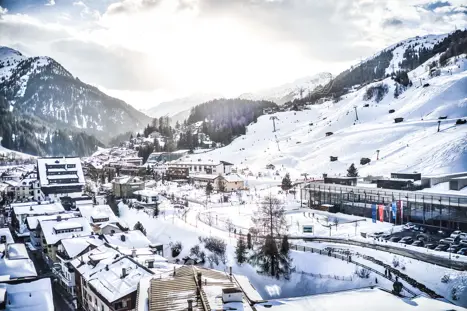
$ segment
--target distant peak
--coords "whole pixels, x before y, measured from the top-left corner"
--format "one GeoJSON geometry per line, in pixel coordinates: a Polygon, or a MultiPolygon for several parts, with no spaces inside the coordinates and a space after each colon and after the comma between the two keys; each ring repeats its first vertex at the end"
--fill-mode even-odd
{"type": "Polygon", "coordinates": [[[9,54],[15,54],[21,56],[25,56],[22,53],[16,50],[9,47],[4,46],[0,46],[0,56],[7,56],[9,54]]]}

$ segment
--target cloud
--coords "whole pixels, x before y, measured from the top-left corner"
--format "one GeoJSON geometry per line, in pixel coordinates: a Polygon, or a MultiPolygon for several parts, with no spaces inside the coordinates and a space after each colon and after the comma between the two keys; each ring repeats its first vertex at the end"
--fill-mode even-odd
{"type": "Polygon", "coordinates": [[[335,75],[360,59],[368,57],[385,47],[406,38],[429,33],[443,33],[467,26],[464,0],[434,1],[418,0],[355,0],[351,1],[333,0],[145,0],[73,0],[68,2],[57,1],[55,6],[45,8],[41,2],[40,9],[28,11],[29,5],[11,7],[15,14],[5,12],[0,17],[1,36],[0,43],[12,46],[22,46],[32,55],[50,55],[84,81],[128,96],[132,92],[143,98],[143,94],[202,92],[241,93],[284,83],[322,71],[330,71],[335,75]]]}
{"type": "Polygon", "coordinates": [[[2,15],[8,13],[8,9],[6,8],[2,8],[4,7],[0,6],[0,15],[2,15]]]}
{"type": "Polygon", "coordinates": [[[403,21],[399,19],[395,18],[387,18],[389,19],[385,19],[382,23],[382,27],[384,28],[391,27],[399,27],[403,25],[403,21]]]}
{"type": "Polygon", "coordinates": [[[423,6],[426,10],[433,11],[439,8],[450,6],[451,6],[451,3],[447,1],[435,1],[437,2],[433,2],[423,5],[423,6]]]}
{"type": "Polygon", "coordinates": [[[44,5],[48,6],[54,6],[55,4],[55,0],[49,0],[49,2],[44,5]]]}
{"type": "Polygon", "coordinates": [[[157,6],[162,0],[122,0],[124,1],[117,2],[110,5],[107,10],[107,14],[112,15],[118,14],[131,13],[141,11],[150,10],[157,6]]]}

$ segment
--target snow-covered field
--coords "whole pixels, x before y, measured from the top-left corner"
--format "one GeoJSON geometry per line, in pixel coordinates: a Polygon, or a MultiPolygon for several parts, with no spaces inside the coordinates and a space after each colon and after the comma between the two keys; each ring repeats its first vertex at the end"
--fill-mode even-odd
{"type": "Polygon", "coordinates": [[[193,161],[199,158],[230,161],[234,163],[240,168],[248,168],[256,174],[260,172],[267,173],[265,166],[270,163],[291,173],[293,178],[300,178],[301,173],[307,173],[312,177],[320,177],[323,172],[332,175],[344,174],[351,163],[355,163],[361,176],[372,175],[382,175],[386,176],[395,171],[410,172],[417,171],[423,174],[436,174],[467,171],[467,125],[454,125],[457,119],[467,117],[467,60],[462,56],[450,66],[442,68],[440,76],[430,78],[423,65],[409,73],[414,84],[396,99],[394,97],[394,81],[389,78],[371,84],[353,93],[345,95],[341,101],[334,103],[329,101],[319,105],[308,106],[308,110],[295,112],[291,111],[275,113],[277,131],[273,133],[273,125],[269,115],[261,116],[257,122],[248,126],[246,135],[240,136],[229,145],[201,155],[192,155],[193,161]],[[363,100],[366,89],[384,82],[388,87],[388,92],[380,102],[363,100]],[[359,165],[361,157],[371,158],[371,163],[364,166],[359,165]],[[437,133],[438,117],[446,117],[441,123],[441,130],[437,133]],[[400,123],[393,122],[395,117],[403,117],[404,121],[400,123]],[[338,156],[338,161],[330,163],[330,156],[338,156]],[[429,87],[422,87],[421,84],[429,83],[429,87]],[[333,132],[332,136],[326,136],[326,132],[333,132]],[[389,113],[389,109],[394,109],[395,113],[389,113]],[[380,157],[376,160],[378,149],[380,157]]]}
{"type": "MultiPolygon", "coordinates": [[[[220,196],[214,193],[208,201],[208,208],[200,204],[190,203],[187,214],[175,209],[167,199],[160,205],[161,213],[158,218],[151,217],[151,211],[146,212],[132,209],[122,203],[119,205],[121,218],[131,227],[139,220],[146,229],[148,238],[153,242],[164,243],[164,255],[171,259],[170,244],[180,241],[183,246],[181,253],[176,258],[181,259],[190,254],[190,249],[197,244],[202,248],[199,238],[212,236],[223,240],[228,244],[225,263],[213,264],[213,268],[224,271],[231,265],[235,274],[246,276],[263,298],[285,298],[359,288],[376,284],[387,289],[392,289],[392,282],[372,273],[369,279],[361,279],[355,275],[356,265],[342,260],[308,252],[290,251],[296,271],[288,281],[268,277],[257,273],[256,268],[248,264],[237,265],[235,257],[236,234],[227,232],[226,219],[230,220],[236,228],[247,230],[252,225],[251,217],[258,208],[258,204],[265,195],[274,194],[284,203],[290,235],[303,235],[302,225],[313,225],[315,236],[329,236],[328,224],[334,224],[332,217],[339,219],[337,228],[331,226],[331,236],[363,240],[359,232],[369,232],[399,230],[399,226],[394,227],[393,224],[377,222],[375,225],[371,220],[349,215],[337,214],[299,209],[299,201],[291,195],[281,194],[278,187],[271,187],[268,182],[262,185],[258,182],[256,191],[244,192],[238,196],[232,195],[233,202],[219,203],[220,196]],[[356,228],[355,220],[361,220],[356,228]],[[244,205],[240,204],[241,200],[247,201],[244,205]],[[209,213],[211,220],[207,220],[209,213]]],[[[403,272],[416,279],[441,295],[451,298],[452,288],[460,286],[467,274],[379,251],[341,244],[308,242],[304,244],[320,249],[330,247],[350,250],[355,253],[366,254],[391,264],[395,256],[404,268],[403,272]],[[439,281],[447,273],[452,279],[446,284],[439,281]]],[[[184,195],[202,202],[206,202],[206,197],[203,189],[196,189],[189,186],[177,187],[171,182],[164,185],[158,184],[158,189],[166,191],[169,196],[172,192],[178,196],[184,195]]],[[[383,268],[371,262],[355,256],[354,259],[383,273],[383,268]]],[[[417,293],[421,293],[404,282],[402,283],[417,293]]],[[[461,300],[456,303],[467,306],[467,302],[461,300]]],[[[435,252],[430,250],[413,248],[420,251],[435,252]]]]}

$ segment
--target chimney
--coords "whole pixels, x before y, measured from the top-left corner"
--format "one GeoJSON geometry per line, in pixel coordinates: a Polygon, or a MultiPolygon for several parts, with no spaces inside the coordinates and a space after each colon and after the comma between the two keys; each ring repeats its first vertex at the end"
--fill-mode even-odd
{"type": "Polygon", "coordinates": [[[59,223],[62,219],[61,215],[57,215],[56,221],[57,220],[59,223]]]}
{"type": "Polygon", "coordinates": [[[120,278],[125,278],[127,274],[126,272],[126,268],[122,268],[122,277],[120,278]]]}
{"type": "Polygon", "coordinates": [[[197,272],[197,276],[198,286],[201,290],[202,287],[202,274],[201,272],[197,272]]]}
{"type": "Polygon", "coordinates": [[[33,211],[33,207],[31,205],[30,207],[30,211],[33,211]]]}
{"type": "Polygon", "coordinates": [[[193,300],[191,299],[189,299],[187,300],[188,304],[188,311],[193,311],[193,300]]]}
{"type": "Polygon", "coordinates": [[[327,174],[324,174],[323,172],[323,178],[327,178],[327,174]]]}
{"type": "Polygon", "coordinates": [[[107,271],[109,271],[109,266],[107,264],[105,267],[106,272],[107,271]]]}
{"type": "Polygon", "coordinates": [[[134,258],[136,257],[136,250],[134,247],[132,250],[131,256],[134,258]]]}

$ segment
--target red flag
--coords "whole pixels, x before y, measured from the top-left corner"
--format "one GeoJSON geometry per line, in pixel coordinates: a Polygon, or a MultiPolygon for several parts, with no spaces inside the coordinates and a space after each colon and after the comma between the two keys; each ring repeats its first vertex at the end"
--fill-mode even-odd
{"type": "Polygon", "coordinates": [[[380,222],[384,222],[384,205],[378,205],[379,215],[380,222]]]}

